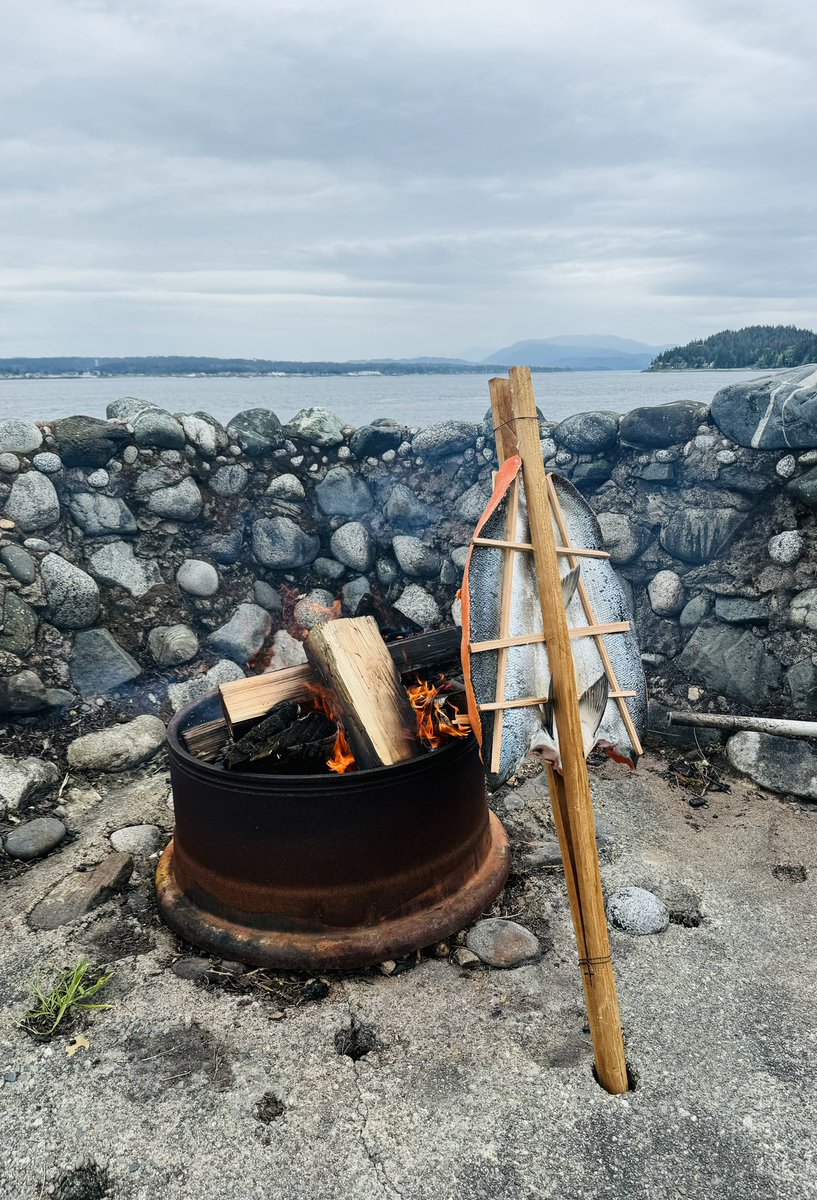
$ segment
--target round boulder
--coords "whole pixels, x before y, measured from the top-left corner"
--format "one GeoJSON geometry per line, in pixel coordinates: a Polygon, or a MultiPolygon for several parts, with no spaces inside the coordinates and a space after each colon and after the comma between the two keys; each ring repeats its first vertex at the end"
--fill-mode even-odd
{"type": "Polygon", "coordinates": [[[281,516],[272,518],[262,518],[254,522],[252,533],[253,554],[262,565],[278,570],[286,570],[307,565],[315,560],[320,550],[320,538],[314,535],[307,534],[290,518],[281,516]]]}
{"type": "Polygon", "coordinates": [[[656,574],[650,582],[647,589],[650,604],[656,615],[668,617],[678,615],[685,606],[685,593],[683,583],[680,577],[676,572],[669,570],[662,570],[656,574]]]}
{"type": "Polygon", "coordinates": [[[53,525],[60,518],[60,505],[56,490],[50,479],[36,470],[31,470],[15,478],[5,506],[5,513],[25,534],[45,529],[53,525]]]}
{"type": "Polygon", "coordinates": [[[230,422],[227,427],[227,432],[231,440],[239,445],[244,453],[252,457],[277,448],[282,444],[283,440],[281,421],[274,412],[269,409],[258,408],[240,412],[230,422]]]}
{"type": "Polygon", "coordinates": [[[55,553],[48,553],[41,562],[41,574],[47,602],[49,620],[60,629],[84,629],[94,624],[100,610],[100,592],[96,581],[84,571],[55,553]]]}
{"type": "Polygon", "coordinates": [[[218,591],[219,585],[219,577],[216,568],[210,563],[203,560],[193,559],[187,559],[180,566],[176,574],[176,582],[180,589],[190,595],[197,597],[210,597],[218,591]]]}
{"type": "Polygon", "coordinates": [[[157,664],[167,667],[179,665],[192,660],[197,655],[199,648],[198,635],[188,626],[182,623],[168,626],[158,626],[151,630],[148,636],[148,649],[157,664]]]}
{"type": "Polygon", "coordinates": [[[371,538],[365,526],[359,522],[353,521],[340,526],[333,534],[330,541],[330,547],[335,559],[353,570],[364,572],[371,567],[373,559],[373,547],[371,538]]]}
{"type": "Polygon", "coordinates": [[[604,451],[616,446],[618,435],[619,415],[614,413],[602,411],[573,414],[557,424],[551,435],[556,443],[577,454],[590,454],[604,451]]]}
{"type": "Polygon", "coordinates": [[[69,765],[78,770],[113,772],[128,770],[145,763],[157,753],[165,741],[165,724],[156,716],[142,715],[127,723],[112,726],[77,738],[69,745],[67,755],[69,765]]]}
{"type": "Polygon", "coordinates": [[[9,452],[21,454],[30,454],[38,450],[42,442],[42,432],[34,423],[16,418],[5,418],[0,421],[0,452],[9,452]]]}
{"type": "Polygon", "coordinates": [[[497,968],[508,969],[536,961],[542,957],[543,949],[539,941],[531,931],[514,921],[502,918],[487,918],[478,922],[469,932],[466,943],[468,950],[477,955],[484,964],[497,968]]]}
{"type": "Polygon", "coordinates": [[[656,935],[667,929],[669,922],[669,910],[662,900],[653,893],[644,888],[631,886],[619,890],[610,897],[607,904],[607,916],[616,928],[636,936],[656,935]]]}

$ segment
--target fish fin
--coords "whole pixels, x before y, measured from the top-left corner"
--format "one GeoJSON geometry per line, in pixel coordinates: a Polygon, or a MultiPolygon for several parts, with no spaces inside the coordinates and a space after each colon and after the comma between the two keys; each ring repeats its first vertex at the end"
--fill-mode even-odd
{"type": "Polygon", "coordinates": [[[561,580],[561,585],[564,607],[568,607],[575,593],[580,577],[580,564],[577,563],[561,580]]]}
{"type": "Polygon", "coordinates": [[[602,674],[583,694],[579,699],[579,710],[584,743],[585,755],[589,754],[595,744],[596,734],[604,714],[608,702],[609,690],[609,684],[606,674],[602,674]]]}
{"type": "Polygon", "coordinates": [[[552,740],[554,736],[554,710],[551,698],[549,694],[547,699],[540,707],[544,729],[552,740]]]}

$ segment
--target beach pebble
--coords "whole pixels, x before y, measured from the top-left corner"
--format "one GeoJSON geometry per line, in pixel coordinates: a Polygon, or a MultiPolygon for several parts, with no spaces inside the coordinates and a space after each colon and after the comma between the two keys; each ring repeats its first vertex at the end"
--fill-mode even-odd
{"type": "Polygon", "coordinates": [[[211,564],[205,561],[196,559],[186,559],[180,566],[176,574],[176,582],[180,589],[190,595],[202,598],[213,596],[219,589],[219,577],[216,568],[211,564]]]}
{"type": "Polygon", "coordinates": [[[539,941],[531,931],[514,921],[502,918],[487,918],[480,921],[469,931],[466,942],[467,949],[477,956],[485,964],[493,967],[507,969],[538,960],[542,956],[543,950],[539,941]]]}
{"type": "Polygon", "coordinates": [[[610,897],[607,903],[607,915],[614,926],[623,931],[638,936],[652,935],[663,932],[669,925],[669,910],[662,900],[653,893],[641,887],[630,886],[619,890],[610,897]]]}
{"type": "Polygon", "coordinates": [[[44,816],[25,823],[15,828],[8,833],[5,840],[5,850],[10,857],[24,861],[42,857],[57,846],[66,835],[66,828],[60,819],[44,816]]]}
{"type": "Polygon", "coordinates": [[[123,827],[111,833],[110,840],[114,850],[134,855],[148,856],[156,851],[160,847],[162,840],[162,833],[157,826],[150,824],[135,825],[123,827]]]}
{"type": "Polygon", "coordinates": [[[69,745],[67,755],[69,765],[78,770],[113,772],[129,770],[146,762],[154,756],[165,743],[165,726],[159,717],[147,715],[142,715],[129,722],[113,726],[84,735],[76,739],[69,745]]]}
{"type": "Polygon", "coordinates": [[[802,556],[805,549],[805,540],[802,533],[798,530],[787,530],[771,537],[768,543],[768,553],[773,562],[783,566],[794,565],[802,556]]]}

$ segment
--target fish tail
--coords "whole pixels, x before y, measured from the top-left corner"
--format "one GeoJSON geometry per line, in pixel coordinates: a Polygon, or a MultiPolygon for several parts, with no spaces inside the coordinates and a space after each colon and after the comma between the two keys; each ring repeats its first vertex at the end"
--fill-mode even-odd
{"type": "Polygon", "coordinates": [[[568,607],[575,593],[580,577],[580,564],[577,563],[561,580],[561,585],[564,607],[568,607]]]}

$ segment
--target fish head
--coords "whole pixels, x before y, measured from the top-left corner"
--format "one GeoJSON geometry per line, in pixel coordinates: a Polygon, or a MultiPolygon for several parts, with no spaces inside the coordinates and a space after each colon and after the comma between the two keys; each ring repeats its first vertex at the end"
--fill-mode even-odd
{"type": "Polygon", "coordinates": [[[629,766],[631,770],[635,771],[641,755],[633,748],[628,739],[623,738],[614,743],[607,741],[599,741],[596,746],[615,762],[629,766]]]}

